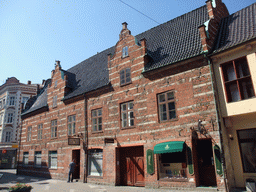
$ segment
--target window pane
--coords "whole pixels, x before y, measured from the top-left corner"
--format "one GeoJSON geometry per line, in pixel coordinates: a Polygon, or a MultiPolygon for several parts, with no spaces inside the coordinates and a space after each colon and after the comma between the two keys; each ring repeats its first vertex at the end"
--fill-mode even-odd
{"type": "Polygon", "coordinates": [[[165,100],[165,94],[162,94],[158,96],[159,98],[159,102],[164,102],[165,100]]]}
{"type": "Polygon", "coordinates": [[[102,124],[102,118],[100,116],[98,119],[98,124],[102,124]]]}
{"type": "Polygon", "coordinates": [[[97,123],[97,118],[93,118],[95,119],[92,119],[93,125],[96,125],[97,123]]]}
{"type": "Polygon", "coordinates": [[[130,119],[129,122],[129,126],[134,126],[134,119],[130,119]]]}
{"type": "Polygon", "coordinates": [[[101,116],[102,114],[102,110],[100,108],[98,111],[98,116],[101,116]]]}
{"type": "Polygon", "coordinates": [[[239,101],[240,99],[240,97],[237,85],[236,83],[231,83],[233,84],[229,84],[227,87],[230,94],[231,100],[232,101],[239,101]]]}
{"type": "Polygon", "coordinates": [[[176,118],[176,113],[174,109],[173,111],[169,111],[169,118],[172,119],[176,118]]]}
{"type": "Polygon", "coordinates": [[[168,102],[168,106],[169,110],[174,110],[175,108],[175,103],[174,102],[170,102],[169,104],[168,102]]]}
{"type": "Polygon", "coordinates": [[[225,81],[229,81],[237,79],[236,78],[236,76],[235,71],[233,66],[233,62],[229,62],[229,63],[223,66],[223,69],[225,81]]]}
{"type": "Polygon", "coordinates": [[[100,123],[99,125],[98,128],[99,126],[99,131],[103,130],[102,129],[102,125],[100,123]]]}
{"type": "Polygon", "coordinates": [[[246,58],[245,57],[235,60],[236,66],[236,70],[238,74],[238,78],[240,78],[250,75],[250,74],[246,58]]]}
{"type": "Polygon", "coordinates": [[[122,127],[127,127],[127,121],[126,120],[122,120],[122,127]]]}
{"type": "Polygon", "coordinates": [[[97,125],[93,125],[93,131],[97,131],[97,125]]]}
{"type": "Polygon", "coordinates": [[[160,119],[161,121],[166,120],[167,120],[167,113],[165,111],[164,113],[160,113],[160,119]]]}
{"type": "Polygon", "coordinates": [[[128,107],[129,111],[131,109],[133,109],[133,102],[129,102],[131,103],[128,103],[128,107]]]}
{"type": "Polygon", "coordinates": [[[168,92],[167,95],[167,100],[171,100],[174,99],[174,92],[168,92]]]}
{"type": "Polygon", "coordinates": [[[134,118],[133,112],[132,111],[128,113],[129,117],[130,118],[134,118]]]}
{"type": "Polygon", "coordinates": [[[126,104],[122,104],[121,107],[121,108],[124,112],[126,109],[126,104]]]}
{"type": "Polygon", "coordinates": [[[126,113],[122,113],[122,120],[128,119],[127,118],[127,114],[126,113]]]}
{"type": "Polygon", "coordinates": [[[166,112],[166,104],[161,104],[160,107],[160,113],[165,112],[166,112]]]}
{"type": "Polygon", "coordinates": [[[97,111],[95,110],[92,111],[92,116],[95,117],[97,116],[97,111]]]}
{"type": "Polygon", "coordinates": [[[250,78],[246,78],[248,79],[244,79],[240,81],[239,80],[241,95],[242,95],[242,99],[245,99],[250,98],[254,96],[254,92],[251,80],[250,78]]]}

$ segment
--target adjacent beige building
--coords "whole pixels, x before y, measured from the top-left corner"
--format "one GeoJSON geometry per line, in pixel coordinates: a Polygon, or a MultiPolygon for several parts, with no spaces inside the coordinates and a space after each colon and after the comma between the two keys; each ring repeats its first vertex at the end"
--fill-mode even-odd
{"type": "Polygon", "coordinates": [[[256,5],[255,3],[250,6],[243,9],[233,14],[222,20],[220,34],[216,43],[215,51],[211,56],[216,84],[216,93],[219,106],[220,122],[222,128],[223,144],[223,148],[225,155],[225,162],[227,174],[228,187],[244,188],[248,179],[256,181],[256,99],[255,95],[256,85],[256,29],[255,21],[256,5]]]}
{"type": "Polygon", "coordinates": [[[0,168],[14,168],[16,160],[15,158],[18,145],[19,136],[20,118],[20,114],[21,108],[31,97],[36,95],[39,88],[37,84],[32,84],[29,80],[27,84],[20,83],[15,77],[10,77],[12,78],[8,78],[4,84],[0,86],[0,168]]]}

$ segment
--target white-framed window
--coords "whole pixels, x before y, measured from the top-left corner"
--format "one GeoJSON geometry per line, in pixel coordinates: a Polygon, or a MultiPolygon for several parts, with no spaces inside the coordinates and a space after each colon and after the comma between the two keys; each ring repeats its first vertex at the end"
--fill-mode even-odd
{"type": "Polygon", "coordinates": [[[76,116],[74,115],[70,115],[72,116],[68,116],[68,135],[71,135],[75,134],[76,124],[76,116]]]}
{"type": "Polygon", "coordinates": [[[11,142],[11,131],[6,131],[5,136],[5,142],[11,142]]]}
{"type": "Polygon", "coordinates": [[[30,125],[27,130],[27,141],[31,141],[32,129],[32,127],[30,125]]]}
{"type": "Polygon", "coordinates": [[[7,123],[12,123],[13,121],[13,113],[8,113],[7,123]]]}
{"type": "Polygon", "coordinates": [[[124,57],[128,56],[128,46],[126,46],[122,48],[122,57],[124,57]]]}
{"type": "Polygon", "coordinates": [[[56,138],[57,136],[57,120],[52,120],[51,123],[51,138],[56,138]]]}
{"type": "Polygon", "coordinates": [[[34,163],[35,161],[34,166],[39,167],[41,167],[41,151],[36,151],[35,154],[34,163]]]}
{"type": "Polygon", "coordinates": [[[29,163],[29,158],[28,160],[29,156],[29,152],[23,152],[23,166],[27,166],[29,163]]]}
{"type": "Polygon", "coordinates": [[[42,138],[43,124],[39,124],[38,127],[38,140],[41,140],[42,138]]]}
{"type": "Polygon", "coordinates": [[[13,106],[15,103],[15,97],[10,97],[9,105],[13,106]]]}
{"type": "Polygon", "coordinates": [[[49,168],[53,169],[57,169],[57,151],[49,151],[49,168]]]}
{"type": "Polygon", "coordinates": [[[90,150],[89,153],[89,159],[88,166],[89,164],[88,171],[88,175],[95,176],[102,176],[102,170],[103,154],[103,150],[101,149],[93,149],[95,150],[90,150]]]}
{"type": "Polygon", "coordinates": [[[122,128],[133,127],[134,125],[134,116],[133,101],[129,101],[131,102],[122,103],[121,106],[121,120],[122,128]]]}
{"type": "Polygon", "coordinates": [[[53,107],[57,107],[57,95],[56,95],[54,96],[53,97],[53,107]]]}

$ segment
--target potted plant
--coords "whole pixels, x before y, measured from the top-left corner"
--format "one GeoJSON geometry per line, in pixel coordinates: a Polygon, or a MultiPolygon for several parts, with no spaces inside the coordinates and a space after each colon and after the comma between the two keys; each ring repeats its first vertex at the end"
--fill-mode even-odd
{"type": "Polygon", "coordinates": [[[17,183],[17,184],[12,186],[9,188],[9,192],[30,192],[32,188],[32,186],[28,184],[17,183]]]}

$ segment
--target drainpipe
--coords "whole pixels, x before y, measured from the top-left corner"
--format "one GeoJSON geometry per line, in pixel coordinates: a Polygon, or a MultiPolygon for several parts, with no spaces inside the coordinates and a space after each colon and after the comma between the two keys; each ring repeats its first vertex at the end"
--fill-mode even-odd
{"type": "Polygon", "coordinates": [[[216,98],[218,97],[218,93],[217,88],[215,90],[214,82],[216,82],[215,76],[214,75],[214,71],[213,64],[210,59],[205,53],[204,56],[207,60],[208,64],[210,68],[210,72],[212,88],[214,95],[215,108],[216,110],[217,123],[219,130],[220,138],[221,150],[222,148],[221,152],[223,163],[224,174],[224,178],[225,188],[227,192],[229,192],[229,190],[227,178],[226,174],[227,174],[225,159],[224,152],[223,140],[222,135],[220,119],[219,114],[220,116],[220,111],[218,107],[218,104],[216,98]]]}
{"type": "Polygon", "coordinates": [[[87,103],[87,99],[85,95],[84,96],[84,100],[85,104],[84,105],[85,121],[85,136],[83,145],[84,151],[84,176],[83,183],[87,183],[88,169],[87,171],[88,165],[88,122],[87,124],[88,119],[87,110],[88,108],[87,103]]]}
{"type": "MultiPolygon", "coordinates": [[[[18,153],[17,164],[17,168],[16,175],[20,174],[19,173],[19,165],[20,155],[21,141],[22,126],[22,118],[20,117],[21,119],[20,120],[20,124],[19,139],[18,153]]],[[[21,110],[22,112],[22,108],[21,106],[21,110]]]]}

